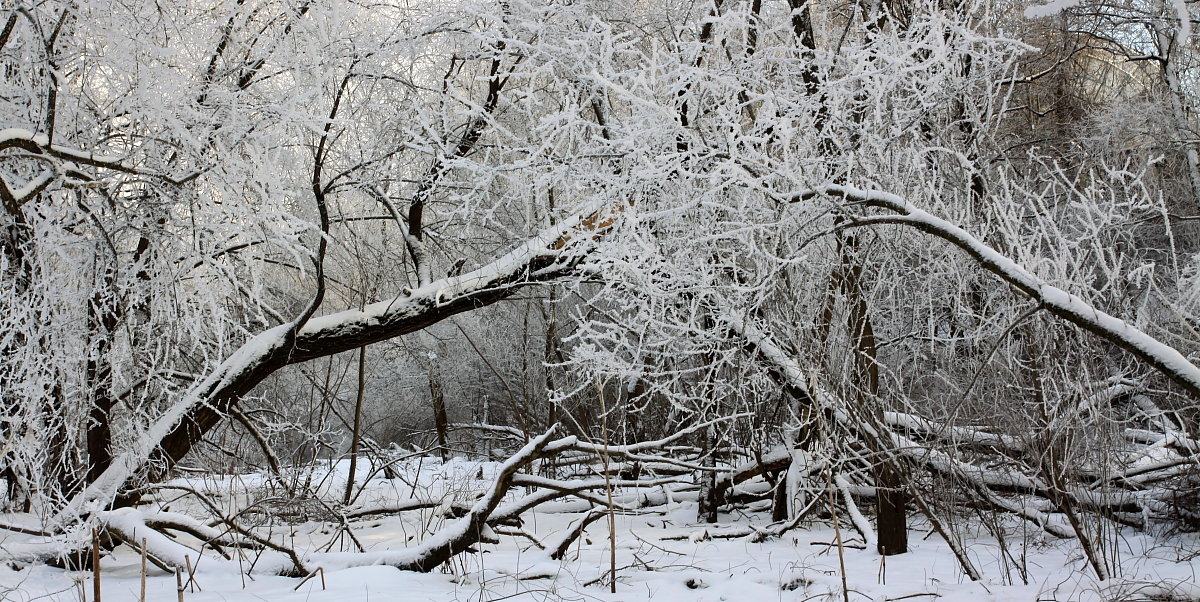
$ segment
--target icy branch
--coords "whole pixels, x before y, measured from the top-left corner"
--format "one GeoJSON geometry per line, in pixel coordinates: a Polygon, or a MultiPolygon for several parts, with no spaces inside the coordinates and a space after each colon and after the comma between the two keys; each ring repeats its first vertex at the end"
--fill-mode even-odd
{"type": "Polygon", "coordinates": [[[512,485],[514,477],[519,469],[539,457],[550,441],[555,429],[551,430],[533,439],[505,462],[501,466],[496,480],[482,498],[477,501],[466,515],[447,527],[439,531],[414,549],[373,553],[313,555],[305,561],[313,566],[336,567],[366,566],[376,564],[388,564],[404,570],[428,572],[480,541],[490,538],[488,520],[512,485]]]}
{"type": "Polygon", "coordinates": [[[816,193],[837,196],[872,207],[887,209],[899,215],[870,216],[856,220],[858,225],[889,224],[904,224],[938,237],[962,249],[983,267],[1041,304],[1053,314],[1116,345],[1149,364],[1194,396],[1200,399],[1200,369],[1178,351],[1122,320],[1103,312],[1079,297],[1047,283],[954,224],[917,208],[901,197],[886,192],[863,190],[846,186],[830,185],[797,196],[806,199],[816,193]]]}
{"type": "Polygon", "coordinates": [[[110,503],[151,461],[169,466],[183,457],[208,429],[221,421],[224,411],[266,377],[286,365],[323,357],[425,328],[449,316],[501,300],[522,285],[553,278],[570,269],[582,242],[611,226],[611,221],[600,221],[603,203],[587,204],[582,211],[535,236],[498,259],[471,272],[439,280],[386,301],[371,304],[360,310],[350,310],[310,319],[294,336],[294,345],[287,345],[292,324],[282,324],[250,339],[209,374],[192,386],[138,438],[136,444],[114,459],[109,468],[57,513],[51,524],[62,526],[110,503]]]}

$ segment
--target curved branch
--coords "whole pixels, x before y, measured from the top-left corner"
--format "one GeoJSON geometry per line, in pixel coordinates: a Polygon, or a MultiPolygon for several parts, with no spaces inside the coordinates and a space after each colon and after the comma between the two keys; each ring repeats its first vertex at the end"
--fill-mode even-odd
{"type": "MultiPolygon", "coordinates": [[[[106,505],[129,487],[140,474],[156,481],[172,467],[220,421],[237,401],[270,375],[285,366],[335,354],[420,330],[451,316],[502,300],[513,294],[519,287],[553,279],[571,270],[591,239],[611,227],[613,221],[599,201],[586,205],[582,211],[535,236],[494,261],[471,272],[439,280],[413,290],[406,289],[393,299],[370,304],[359,310],[351,310],[312,318],[290,338],[293,324],[282,324],[252,337],[218,366],[184,392],[104,473],[63,507],[50,523],[56,528],[78,521],[86,508],[106,505]]],[[[131,503],[137,498],[117,499],[118,505],[131,503]]]]}
{"type": "Polygon", "coordinates": [[[1177,350],[1128,323],[1100,310],[1081,298],[1041,280],[1010,259],[985,244],[955,224],[917,208],[901,197],[885,192],[863,190],[847,186],[830,185],[796,196],[795,201],[819,194],[842,197],[865,205],[895,212],[895,216],[871,216],[858,221],[855,225],[899,224],[909,226],[942,239],[960,248],[987,270],[1041,304],[1049,312],[1117,346],[1150,365],[1196,398],[1200,398],[1200,369],[1177,350]]]}

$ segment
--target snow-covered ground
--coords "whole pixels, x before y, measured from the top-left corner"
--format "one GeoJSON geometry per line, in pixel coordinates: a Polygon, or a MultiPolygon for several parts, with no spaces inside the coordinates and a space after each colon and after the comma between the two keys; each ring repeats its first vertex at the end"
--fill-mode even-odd
{"type": "MultiPolygon", "coordinates": [[[[843,523],[841,554],[836,545],[838,534],[828,520],[807,525],[765,542],[728,534],[768,522],[770,513],[722,514],[719,525],[696,524],[696,503],[680,494],[665,505],[616,516],[617,593],[610,593],[609,526],[604,518],[592,523],[562,561],[554,560],[532,540],[551,543],[589,508],[585,501],[562,501],[546,504],[525,515],[521,530],[532,537],[500,535],[501,543],[480,545],[480,553],[465,553],[432,574],[404,572],[383,565],[324,571],[308,580],[276,576],[261,569],[274,561],[264,554],[253,572],[257,551],[227,562],[208,549],[196,564],[194,582],[185,587],[184,600],[198,602],[240,600],[283,601],[484,600],[839,600],[964,600],[975,601],[1098,600],[1200,600],[1200,536],[1157,538],[1131,531],[1118,531],[1106,547],[1122,577],[1098,583],[1073,540],[1057,540],[1015,524],[1007,539],[1008,554],[981,529],[965,541],[973,561],[987,577],[984,583],[969,582],[960,570],[948,546],[917,518],[913,518],[910,553],[885,559],[870,549],[843,523]]],[[[356,503],[358,507],[444,497],[441,492],[454,491],[462,503],[484,488],[496,465],[459,461],[444,464],[427,458],[404,464],[404,479],[372,479],[356,503]]],[[[92,600],[92,575],[39,565],[19,567],[0,565],[0,600],[92,600]]],[[[355,537],[369,551],[405,549],[452,519],[444,517],[449,499],[443,504],[395,515],[370,516],[350,522],[355,537]]],[[[276,539],[303,552],[353,550],[354,543],[330,521],[284,522],[264,513],[246,520],[274,533],[276,539]]],[[[102,561],[103,601],[128,601],[140,599],[140,553],[122,545],[102,561]]],[[[244,505],[254,497],[273,512],[296,512],[271,504],[265,480],[251,476],[181,480],[224,503],[244,505]]],[[[177,600],[175,575],[153,567],[148,571],[146,600],[177,600]]],[[[172,511],[202,516],[192,501],[164,493],[159,500],[172,511]]],[[[345,479],[336,472],[317,482],[330,499],[336,499],[345,479]]],[[[0,552],[30,541],[32,536],[0,531],[0,552]]]]}

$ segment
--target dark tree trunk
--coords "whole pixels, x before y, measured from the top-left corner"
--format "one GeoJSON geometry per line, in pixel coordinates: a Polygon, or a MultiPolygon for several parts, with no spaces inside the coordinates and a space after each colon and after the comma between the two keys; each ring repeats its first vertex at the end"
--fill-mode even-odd
{"type": "MultiPolygon", "coordinates": [[[[855,380],[859,407],[868,408],[876,425],[883,425],[883,407],[879,398],[879,367],[877,361],[877,344],[865,295],[862,289],[862,264],[854,254],[858,247],[857,239],[851,236],[846,238],[843,254],[843,267],[847,276],[844,280],[849,306],[849,326],[855,349],[855,380]]],[[[907,499],[901,469],[886,440],[878,439],[875,446],[878,457],[874,469],[877,491],[877,552],[884,556],[906,553],[908,549],[906,514],[907,499]]]]}
{"type": "Polygon", "coordinates": [[[431,369],[429,376],[429,385],[439,453],[444,463],[449,460],[448,437],[448,420],[442,390],[431,369]]]}
{"type": "Polygon", "coordinates": [[[366,369],[366,346],[359,348],[357,371],[357,388],[351,435],[349,470],[343,498],[343,504],[350,504],[356,474],[361,435],[361,429],[362,413],[365,397],[366,369]]]}

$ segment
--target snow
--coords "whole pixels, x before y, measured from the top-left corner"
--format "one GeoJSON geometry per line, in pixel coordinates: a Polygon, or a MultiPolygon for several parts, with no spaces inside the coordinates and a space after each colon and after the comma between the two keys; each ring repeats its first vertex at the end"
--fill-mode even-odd
{"type": "Polygon", "coordinates": [[[864,547],[869,550],[873,550],[877,548],[877,544],[874,529],[855,503],[851,494],[851,484],[841,475],[837,475],[834,480],[837,488],[842,495],[848,510],[850,520],[856,529],[864,539],[864,547]]]}
{"type": "MultiPolygon", "coordinates": [[[[195,550],[184,547],[159,531],[146,527],[146,517],[140,512],[132,508],[124,508],[114,511],[98,513],[98,519],[131,539],[135,543],[145,540],[148,553],[175,566],[185,566],[189,563],[194,563],[197,571],[203,554],[195,550]]],[[[210,555],[204,557],[203,565],[206,571],[214,567],[226,570],[234,569],[227,560],[210,555]]],[[[187,522],[191,517],[183,519],[187,522]]]]}
{"type": "Polygon", "coordinates": [[[28,129],[15,127],[0,129],[0,147],[13,143],[28,142],[38,147],[48,147],[52,154],[71,160],[89,163],[118,165],[123,158],[119,156],[112,156],[98,155],[72,148],[50,143],[49,138],[44,134],[38,134],[28,129]]]}
{"type": "Polygon", "coordinates": [[[52,172],[43,172],[41,175],[21,186],[10,190],[13,198],[20,202],[25,200],[53,180],[56,174],[52,172]]]}
{"type": "Polygon", "coordinates": [[[20,128],[6,128],[0,130],[0,145],[4,145],[16,141],[30,141],[40,146],[46,144],[49,140],[43,135],[38,135],[28,129],[20,128]]]}
{"type": "Polygon", "coordinates": [[[1064,10],[1080,5],[1080,0],[1052,0],[1044,4],[1032,5],[1025,8],[1024,15],[1028,18],[1042,18],[1055,16],[1059,14],[1064,10]]]}
{"type": "MultiPolygon", "coordinates": [[[[914,516],[911,553],[882,558],[855,533],[845,516],[839,530],[844,544],[839,552],[834,527],[827,519],[806,523],[780,537],[761,537],[769,518],[765,512],[723,513],[716,525],[696,524],[696,502],[689,500],[616,515],[617,594],[608,592],[609,533],[606,519],[593,522],[560,562],[525,538],[499,536],[499,544],[485,544],[447,565],[447,572],[415,573],[380,565],[346,567],[351,558],[393,559],[428,545],[427,528],[439,528],[440,522],[426,511],[352,522],[355,535],[367,547],[367,555],[315,552],[338,537],[333,525],[314,521],[289,526],[285,539],[324,569],[308,580],[271,575],[280,555],[249,552],[241,561],[224,561],[207,549],[202,558],[193,555],[195,586],[184,589],[185,601],[261,600],[266,602],[404,600],[637,600],[678,601],[757,600],[842,600],[842,564],[852,600],[975,600],[997,602],[1041,600],[1126,600],[1168,594],[1184,599],[1200,599],[1195,577],[1200,540],[1195,535],[1158,538],[1130,531],[1118,531],[1120,577],[1101,582],[1091,577],[1074,541],[1053,539],[1013,522],[1008,525],[1009,557],[994,537],[968,530],[963,543],[986,579],[975,584],[963,576],[948,545],[936,536],[920,537],[929,527],[914,516]],[[247,578],[242,573],[256,561],[255,568],[247,578]]],[[[81,590],[91,599],[92,573],[58,569],[39,564],[14,567],[0,563],[0,600],[79,601],[81,590]]],[[[486,489],[486,482],[503,469],[500,464],[424,458],[416,488],[434,497],[449,494],[448,488],[486,489]],[[485,481],[473,480],[482,469],[485,481]]],[[[123,544],[101,562],[104,600],[138,600],[140,585],[140,554],[123,544]]],[[[522,529],[550,543],[591,511],[587,504],[561,505],[524,513],[522,529]]],[[[148,600],[176,600],[175,575],[150,566],[147,582],[148,600]]],[[[210,480],[207,488],[242,488],[242,494],[267,485],[267,478],[210,480]]],[[[409,487],[379,478],[367,483],[370,493],[398,498],[409,495],[409,487]]],[[[104,518],[127,529],[140,529],[145,515],[127,510],[110,513],[104,518]]],[[[0,549],[6,552],[36,543],[37,537],[0,532],[0,549]]],[[[416,475],[416,459],[398,468],[416,475]]],[[[344,476],[345,463],[339,463],[333,474],[344,476]]],[[[853,520],[869,522],[862,514],[853,520]]]]}
{"type": "Polygon", "coordinates": [[[1182,46],[1186,45],[1188,39],[1191,35],[1191,19],[1186,0],[1171,0],[1174,9],[1179,20],[1179,28],[1177,32],[1177,37],[1178,43],[1182,46]]]}
{"type": "Polygon", "coordinates": [[[324,333],[340,331],[363,325],[375,325],[422,310],[430,305],[441,305],[465,295],[502,285],[503,281],[518,274],[537,258],[548,256],[567,256],[570,248],[552,249],[553,245],[567,237],[590,217],[603,209],[604,203],[594,202],[586,205],[572,216],[517,246],[506,254],[471,272],[439,280],[404,292],[394,298],[369,304],[360,310],[348,310],[312,318],[299,331],[298,336],[318,336],[324,333]]]}

